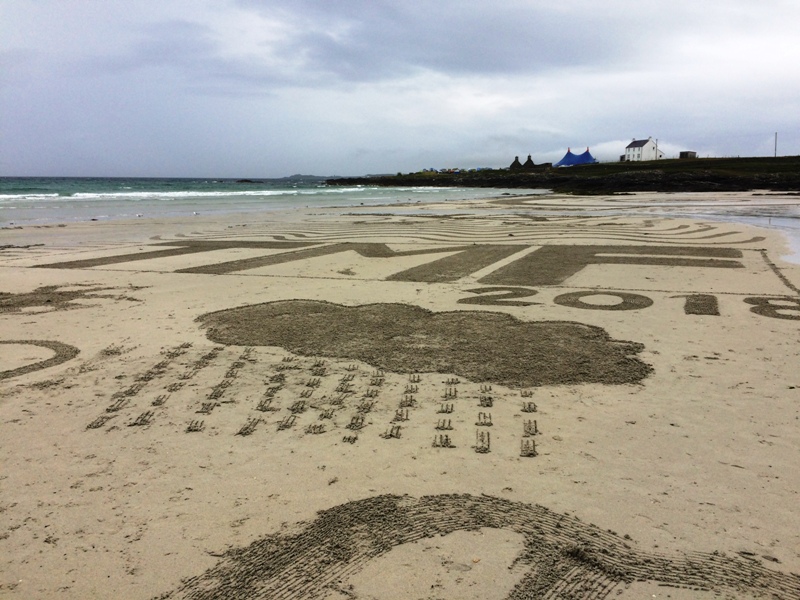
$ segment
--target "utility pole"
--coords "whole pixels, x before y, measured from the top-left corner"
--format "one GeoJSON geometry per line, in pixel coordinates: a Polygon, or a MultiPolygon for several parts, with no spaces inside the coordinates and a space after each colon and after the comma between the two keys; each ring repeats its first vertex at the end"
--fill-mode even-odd
{"type": "Polygon", "coordinates": [[[774,152],[774,158],[778,157],[777,156],[777,140],[778,134],[779,133],[775,132],[774,152]]]}

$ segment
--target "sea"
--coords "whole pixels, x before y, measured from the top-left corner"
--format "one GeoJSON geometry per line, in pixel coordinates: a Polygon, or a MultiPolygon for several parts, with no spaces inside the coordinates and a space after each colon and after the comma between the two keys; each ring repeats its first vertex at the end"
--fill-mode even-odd
{"type": "Polygon", "coordinates": [[[496,189],[457,187],[392,187],[327,185],[324,178],[295,176],[281,179],[152,178],[108,178],[0,177],[0,227],[78,222],[91,220],[104,221],[137,218],[155,218],[268,212],[304,208],[375,206],[409,202],[422,204],[452,200],[476,199],[514,194],[542,194],[547,190],[496,189]]]}

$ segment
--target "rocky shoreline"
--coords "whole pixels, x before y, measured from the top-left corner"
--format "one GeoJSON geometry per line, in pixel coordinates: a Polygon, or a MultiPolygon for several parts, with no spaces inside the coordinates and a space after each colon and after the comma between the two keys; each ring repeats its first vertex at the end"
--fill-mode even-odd
{"type": "Polygon", "coordinates": [[[586,195],[647,191],[652,192],[730,192],[756,190],[787,191],[800,191],[800,157],[779,157],[774,158],[701,159],[691,160],[670,160],[636,163],[603,163],[565,168],[538,167],[525,171],[500,169],[446,173],[425,172],[402,174],[328,179],[327,185],[423,186],[436,187],[460,186],[465,187],[550,189],[556,192],[586,195]]]}

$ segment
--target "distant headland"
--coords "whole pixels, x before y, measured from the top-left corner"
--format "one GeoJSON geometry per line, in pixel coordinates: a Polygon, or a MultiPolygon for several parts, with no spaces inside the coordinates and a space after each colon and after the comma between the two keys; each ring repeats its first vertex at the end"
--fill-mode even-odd
{"type": "Polygon", "coordinates": [[[702,192],[745,191],[759,189],[777,191],[800,191],[800,156],[778,157],[676,159],[632,162],[595,163],[562,168],[543,165],[525,169],[495,169],[434,171],[430,170],[404,174],[327,179],[327,185],[351,185],[457,187],[549,189],[561,193],[588,194],[606,194],[641,191],[666,192],[702,192]]]}

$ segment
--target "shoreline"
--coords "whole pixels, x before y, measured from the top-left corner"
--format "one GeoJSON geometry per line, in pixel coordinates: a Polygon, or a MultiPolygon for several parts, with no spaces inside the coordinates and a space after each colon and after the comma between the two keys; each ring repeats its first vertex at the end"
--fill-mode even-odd
{"type": "Polygon", "coordinates": [[[118,180],[87,178],[76,178],[67,185],[60,179],[44,179],[43,186],[52,193],[42,193],[42,187],[16,186],[0,178],[0,228],[27,225],[44,225],[81,222],[106,222],[144,218],[167,219],[194,218],[200,216],[222,218],[229,214],[249,215],[256,219],[278,212],[299,209],[325,209],[346,206],[352,207],[391,204],[416,198],[418,203],[499,196],[505,193],[504,189],[489,190],[466,187],[432,187],[390,188],[374,186],[327,186],[316,180],[292,183],[273,180],[248,184],[248,189],[243,191],[236,185],[198,180],[147,180],[148,185],[142,186],[139,180],[122,179],[118,180]]]}
{"type": "Polygon", "coordinates": [[[796,156],[739,158],[639,161],[599,163],[562,168],[540,165],[527,169],[490,169],[474,171],[407,173],[394,176],[374,176],[331,179],[326,182],[330,185],[353,185],[364,184],[390,186],[405,185],[424,185],[433,186],[462,185],[476,187],[504,187],[547,188],[556,192],[580,195],[605,195],[641,192],[675,193],[684,192],[745,192],[755,189],[790,192],[796,194],[800,187],[800,157],[796,156]]]}
{"type": "MultiPolygon", "coordinates": [[[[219,597],[339,598],[425,595],[434,586],[444,598],[499,598],[528,589],[531,574],[547,572],[547,587],[593,585],[595,597],[750,598],[764,591],[788,599],[800,593],[800,516],[794,508],[800,483],[794,459],[800,447],[797,419],[800,312],[800,267],[782,258],[790,245],[777,231],[732,221],[668,216],[675,196],[653,195],[534,198],[295,210],[253,218],[250,214],[6,229],[0,259],[0,349],[0,372],[18,372],[0,380],[0,460],[5,465],[0,505],[9,525],[0,527],[0,593],[11,598],[185,598],[210,589],[219,597]],[[63,363],[48,362],[50,348],[61,349],[63,363]],[[547,215],[557,201],[570,210],[547,215]]],[[[719,198],[720,218],[757,201],[748,193],[719,198]]]]}

